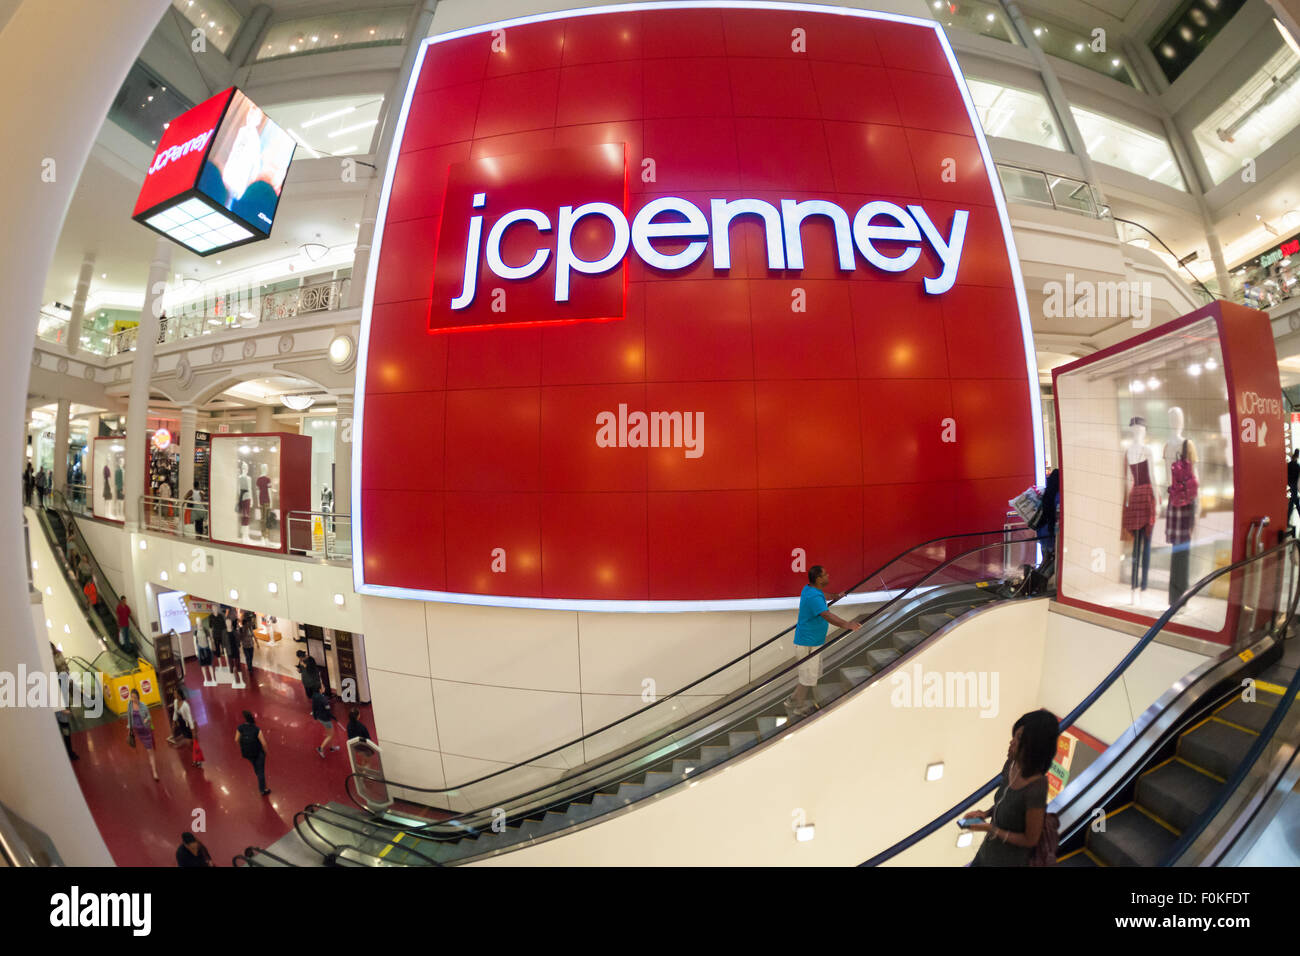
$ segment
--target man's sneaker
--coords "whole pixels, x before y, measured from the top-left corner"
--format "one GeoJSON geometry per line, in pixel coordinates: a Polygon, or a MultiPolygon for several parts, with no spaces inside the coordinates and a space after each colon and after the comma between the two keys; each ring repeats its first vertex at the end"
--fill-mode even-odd
{"type": "Polygon", "coordinates": [[[783,702],[783,706],[788,715],[794,715],[798,709],[797,705],[795,704],[793,696],[786,698],[783,702]]]}
{"type": "Polygon", "coordinates": [[[319,756],[323,759],[325,758],[325,754],[321,746],[315,748],[319,756]]]}
{"type": "Polygon", "coordinates": [[[340,750],[340,746],[334,745],[330,747],[331,752],[332,751],[338,751],[340,750]]]}

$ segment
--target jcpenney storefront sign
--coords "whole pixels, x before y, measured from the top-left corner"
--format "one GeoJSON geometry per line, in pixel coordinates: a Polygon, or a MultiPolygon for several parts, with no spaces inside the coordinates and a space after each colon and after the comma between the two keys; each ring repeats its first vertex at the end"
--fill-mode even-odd
{"type": "MultiPolygon", "coordinates": [[[[694,265],[712,245],[712,268],[722,271],[731,269],[730,226],[737,217],[752,216],[762,219],[768,269],[800,271],[805,267],[801,225],[810,217],[823,217],[833,228],[837,267],[845,273],[856,270],[855,248],[872,267],[886,273],[905,272],[917,264],[925,244],[935,253],[943,268],[937,275],[922,278],[925,291],[936,296],[951,289],[957,277],[969,214],[966,210],[956,210],[946,236],[922,206],[876,201],[865,203],[851,216],[841,205],[825,200],[781,200],[780,207],[759,199],[710,199],[708,216],[697,204],[678,197],[661,197],[646,203],[629,222],[621,209],[604,202],[560,206],[554,219],[541,209],[515,209],[497,217],[488,230],[482,257],[484,214],[470,216],[461,292],[449,303],[456,310],[468,308],[478,295],[480,258],[484,258],[491,273],[504,280],[526,280],[540,273],[554,254],[554,302],[569,302],[573,273],[600,275],[617,267],[628,254],[629,246],[646,264],[662,271],[678,271],[694,265]],[[587,217],[605,219],[614,237],[607,253],[593,260],[580,258],[573,249],[574,229],[587,217]],[[537,231],[539,244],[530,259],[514,266],[505,262],[501,249],[508,229],[531,227],[537,231]],[[678,252],[662,252],[655,242],[686,241],[686,247],[678,252]],[[902,250],[891,255],[876,246],[885,242],[903,244],[902,250]],[[540,245],[542,234],[554,234],[554,245],[540,245]]],[[[487,193],[474,194],[473,208],[486,209],[487,193]]]]}

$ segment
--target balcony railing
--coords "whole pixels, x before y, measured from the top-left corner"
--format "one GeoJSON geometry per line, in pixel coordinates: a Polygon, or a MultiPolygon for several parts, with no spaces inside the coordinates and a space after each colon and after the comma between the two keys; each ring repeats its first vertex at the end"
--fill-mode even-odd
{"type": "Polygon", "coordinates": [[[351,542],[350,515],[319,511],[290,511],[285,518],[288,534],[288,551],[292,554],[311,555],[329,560],[350,562],[352,557],[351,542]]]}
{"type": "MultiPolygon", "coordinates": [[[[254,328],[264,323],[318,312],[335,311],[341,308],[346,300],[350,279],[345,278],[316,283],[285,291],[263,295],[251,301],[249,310],[234,316],[216,316],[195,312],[161,317],[157,341],[159,345],[218,333],[235,328],[254,328]]],[[[130,328],[110,336],[104,354],[117,355],[133,351],[138,341],[138,328],[130,328]]],[[[89,351],[94,351],[88,346],[83,346],[89,351]]]]}
{"type": "Polygon", "coordinates": [[[208,505],[204,502],[149,495],[140,496],[140,522],[144,530],[200,540],[209,540],[208,522],[208,505]]]}
{"type": "Polygon", "coordinates": [[[1109,219],[1111,215],[1110,207],[1102,202],[1093,187],[1086,182],[1068,177],[1005,163],[996,164],[1005,195],[1011,201],[1029,203],[1059,210],[1077,213],[1097,219],[1109,219]]]}

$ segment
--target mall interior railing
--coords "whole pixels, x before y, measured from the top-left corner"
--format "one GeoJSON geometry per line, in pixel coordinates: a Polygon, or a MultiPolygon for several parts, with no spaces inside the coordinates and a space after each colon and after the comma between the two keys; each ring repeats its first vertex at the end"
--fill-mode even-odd
{"type": "Polygon", "coordinates": [[[288,539],[288,550],[290,554],[311,555],[334,561],[352,561],[350,515],[323,511],[291,511],[285,517],[288,539]]]}
{"type": "MultiPolygon", "coordinates": [[[[199,299],[190,307],[182,307],[180,313],[161,317],[157,344],[164,344],[217,333],[234,328],[254,328],[265,322],[275,321],[318,312],[335,311],[343,307],[351,279],[345,278],[310,284],[288,290],[240,299],[234,294],[199,299]]],[[[138,336],[138,328],[130,328],[114,334],[109,342],[107,354],[114,355],[126,353],[134,349],[138,336]]]]}
{"type": "Polygon", "coordinates": [[[3,804],[0,804],[0,866],[11,867],[39,867],[62,866],[63,862],[49,836],[19,816],[3,804]]]}
{"type": "MultiPolygon", "coordinates": [[[[793,624],[745,653],[623,717],[529,759],[447,788],[427,788],[389,779],[382,782],[404,792],[406,804],[449,805],[457,817],[405,829],[435,840],[454,840],[480,829],[491,813],[505,812],[507,816],[540,814],[644,774],[651,767],[724,739],[748,716],[776,706],[791,692],[799,662],[779,643],[793,632],[793,624]],[[706,686],[712,695],[729,686],[721,698],[695,708],[688,701],[706,686]]],[[[1016,534],[1000,531],[953,535],[924,542],[893,558],[831,602],[837,611],[863,623],[860,631],[834,630],[814,655],[823,655],[827,674],[868,650],[887,647],[894,630],[936,601],[957,605],[1030,595],[1013,582],[1037,562],[1039,542],[1033,532],[1016,534]],[[849,611],[845,600],[860,605],[849,611]]],[[[358,805],[376,811],[366,796],[377,775],[362,772],[348,778],[349,793],[358,805]]],[[[817,702],[824,707],[865,684],[825,684],[817,702]]],[[[778,717],[776,727],[788,725],[785,717],[778,717]]],[[[692,770],[677,774],[684,781],[692,770]]]]}
{"type": "Polygon", "coordinates": [[[144,495],[139,498],[140,520],[143,530],[199,540],[210,540],[207,518],[208,507],[206,502],[150,495],[144,495]]]}
{"type": "Polygon", "coordinates": [[[1082,214],[1097,219],[1110,219],[1110,207],[1102,201],[1094,188],[1084,181],[1039,170],[1007,163],[995,163],[1007,199],[1016,202],[1025,202],[1059,210],[1082,214]]]}
{"type": "MultiPolygon", "coordinates": [[[[96,586],[98,601],[93,611],[83,602],[83,611],[87,611],[87,618],[101,635],[107,634],[107,645],[112,648],[119,647],[119,636],[112,612],[119,600],[119,595],[74,520],[74,515],[85,512],[74,512],[64,494],[56,489],[50,496],[45,510],[37,509],[43,528],[64,574],[82,590],[82,584],[73,573],[70,562],[70,556],[73,550],[80,554],[96,586]]],[[[156,666],[157,662],[153,640],[141,630],[134,619],[128,625],[128,638],[135,651],[156,666]]]]}
{"type": "MultiPolygon", "coordinates": [[[[1292,539],[1208,574],[1166,609],[1115,667],[1059,722],[1062,733],[1076,727],[1113,741],[1097,762],[1098,767],[1132,747],[1176,705],[1193,706],[1192,691],[1210,669],[1226,661],[1248,662],[1247,648],[1261,640],[1281,640],[1294,620],[1300,593],[1300,543],[1292,539]],[[1151,674],[1167,672],[1168,648],[1158,640],[1172,621],[1179,625],[1213,607],[1222,607],[1225,618],[1231,603],[1239,609],[1233,643],[1215,657],[1188,655],[1187,671],[1163,692],[1152,686],[1151,674]],[[1128,721],[1123,727],[1116,724],[1116,713],[1127,713],[1128,721]]],[[[957,818],[980,807],[1001,781],[1000,774],[923,826],[864,862],[864,867],[889,863],[930,865],[953,856],[954,849],[973,844],[953,827],[957,818]]],[[[1066,837],[1066,809],[1097,772],[1090,768],[1076,780],[1069,780],[1048,809],[1062,814],[1062,840],[1066,837]]],[[[1242,762],[1232,780],[1239,783],[1269,741],[1261,739],[1242,762]]],[[[1232,794],[1226,785],[1215,813],[1232,794]]],[[[1295,680],[1283,702],[1289,706],[1296,686],[1295,680]]]]}

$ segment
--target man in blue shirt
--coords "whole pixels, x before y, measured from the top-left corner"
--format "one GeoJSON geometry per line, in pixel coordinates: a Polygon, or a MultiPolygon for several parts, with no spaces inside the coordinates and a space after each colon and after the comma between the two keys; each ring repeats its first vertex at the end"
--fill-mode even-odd
{"type": "MultiPolygon", "coordinates": [[[[793,640],[796,658],[803,661],[798,670],[798,686],[793,696],[785,701],[785,707],[792,716],[805,716],[818,708],[811,696],[821,674],[823,655],[814,653],[824,645],[830,624],[849,630],[857,630],[861,626],[858,622],[847,621],[830,612],[825,592],[830,583],[829,575],[821,565],[814,565],[808,573],[810,583],[801,591],[798,619],[793,640]]],[[[834,600],[844,595],[836,594],[834,600]]]]}

